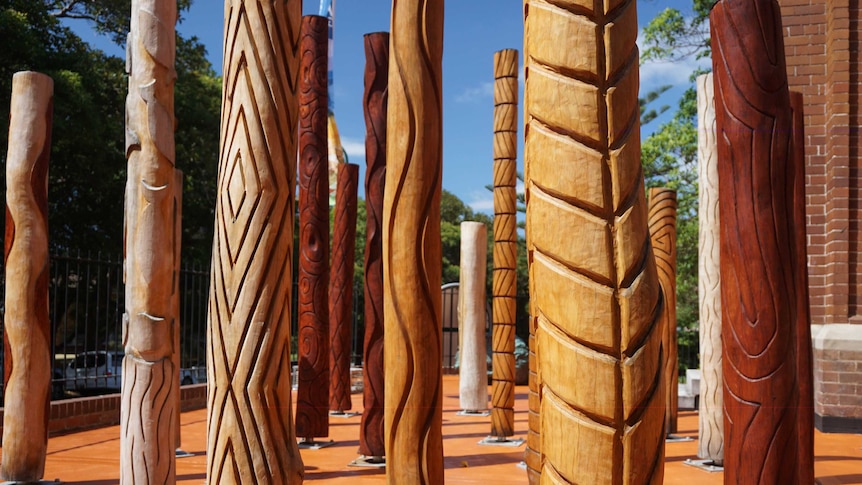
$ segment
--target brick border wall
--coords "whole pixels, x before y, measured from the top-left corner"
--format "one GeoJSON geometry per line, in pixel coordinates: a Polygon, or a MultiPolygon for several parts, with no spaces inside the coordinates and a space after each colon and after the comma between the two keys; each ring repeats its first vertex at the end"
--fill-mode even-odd
{"type": "MultiPolygon", "coordinates": [[[[51,403],[49,427],[49,436],[55,436],[84,430],[116,425],[120,423],[120,394],[103,395],[55,401],[51,403]]],[[[195,384],[181,387],[181,412],[205,408],[207,403],[207,384],[195,384]]],[[[0,436],[2,436],[2,421],[4,409],[0,407],[0,436]]]]}

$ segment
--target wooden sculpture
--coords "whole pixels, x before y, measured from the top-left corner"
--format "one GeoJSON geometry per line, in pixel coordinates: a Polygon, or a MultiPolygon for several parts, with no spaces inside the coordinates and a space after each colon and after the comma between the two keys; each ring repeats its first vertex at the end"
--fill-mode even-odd
{"type": "Polygon", "coordinates": [[[175,26],[178,14],[176,2],[168,0],[132,0],[130,30],[127,43],[127,68],[129,75],[129,90],[126,101],[126,153],[128,161],[125,212],[125,254],[126,312],[123,318],[125,355],[123,361],[120,415],[120,484],[172,483],[175,479],[175,414],[179,413],[175,394],[179,392],[178,371],[173,358],[175,333],[177,329],[174,300],[178,288],[174,284],[174,271],[180,256],[176,246],[175,165],[173,94],[175,78],[175,26]]]}
{"type": "Polygon", "coordinates": [[[385,175],[386,169],[386,124],[388,95],[389,45],[389,33],[379,32],[364,36],[366,62],[364,84],[364,112],[366,128],[365,148],[367,165],[365,183],[366,221],[366,244],[364,256],[364,301],[365,305],[364,364],[363,412],[361,420],[359,453],[367,460],[381,463],[385,454],[384,431],[384,350],[382,232],[385,175]]]}
{"type": "Polygon", "coordinates": [[[507,49],[495,53],[494,60],[494,173],[494,217],[492,335],[492,393],[491,438],[502,442],[514,434],[515,364],[514,356],[517,279],[516,275],[517,257],[517,221],[516,194],[517,174],[518,68],[518,50],[507,49]]]}
{"type": "Polygon", "coordinates": [[[791,206],[794,194],[791,133],[793,126],[789,99],[779,6],[774,0],[720,0],[710,14],[711,23],[720,199],[722,323],[725,430],[725,483],[798,483],[798,467],[787,460],[797,456],[797,412],[796,343],[797,305],[794,214],[791,206]]]}
{"type": "Polygon", "coordinates": [[[10,108],[9,140],[6,159],[5,298],[4,334],[9,345],[6,362],[12,364],[5,390],[5,410],[3,418],[3,450],[0,477],[11,482],[35,482],[43,478],[48,442],[48,425],[52,375],[51,366],[51,328],[48,309],[48,283],[49,278],[47,212],[48,165],[50,156],[53,103],[53,80],[46,75],[34,72],[18,72],[13,75],[10,108]]]}
{"type": "Polygon", "coordinates": [[[654,484],[663,480],[664,436],[664,393],[661,387],[661,326],[662,298],[650,242],[639,145],[637,21],[634,0],[605,3],[550,2],[528,0],[525,8],[526,106],[525,148],[528,246],[532,308],[537,321],[536,341],[541,398],[541,483],[654,484]]]}
{"type": "Polygon", "coordinates": [[[798,92],[790,92],[793,126],[792,144],[793,200],[794,233],[795,267],[797,302],[796,340],[799,399],[797,424],[798,440],[798,483],[815,483],[814,468],[814,398],[812,342],[809,302],[807,260],[807,244],[805,174],[805,146],[803,96],[798,92]]]}
{"type": "Polygon", "coordinates": [[[383,245],[385,344],[385,421],[387,481],[390,485],[443,484],[442,410],[442,333],[440,207],[442,164],[442,74],[443,0],[394,0],[392,10],[391,58],[389,76],[390,98],[388,108],[386,191],[384,197],[383,245]]]}
{"type": "Polygon", "coordinates": [[[351,409],[351,380],[350,375],[351,333],[353,321],[353,294],[357,207],[357,196],[359,167],[355,164],[339,164],[338,168],[332,256],[329,295],[330,337],[331,350],[330,357],[330,381],[329,410],[341,414],[351,409]]]}
{"type": "Polygon", "coordinates": [[[651,242],[658,272],[658,277],[664,298],[664,305],[661,317],[663,358],[663,374],[666,409],[665,414],[666,435],[669,437],[677,431],[678,405],[678,359],[676,321],[676,233],[677,199],[675,191],[663,188],[650,188],[649,193],[649,228],[651,242]]]}
{"type": "Polygon", "coordinates": [[[715,127],[715,114],[712,73],[697,77],[699,206],[698,211],[699,226],[698,283],[700,331],[699,336],[701,373],[699,411],[699,437],[698,456],[721,467],[724,458],[722,364],[720,274],[719,267],[719,241],[718,180],[715,127]]]}
{"type": "Polygon", "coordinates": [[[299,157],[299,281],[298,305],[299,325],[299,351],[296,426],[297,435],[311,446],[315,442],[314,438],[328,436],[329,378],[329,322],[328,311],[329,261],[329,227],[327,137],[327,54],[328,22],[325,16],[304,16],[302,20],[300,77],[299,157]]]}
{"type": "Polygon", "coordinates": [[[208,387],[207,483],[301,484],[304,468],[297,444],[291,414],[291,368],[290,341],[292,265],[298,107],[295,94],[298,77],[298,52],[301,3],[294,1],[229,0],[225,2],[225,51],[219,176],[208,322],[210,326],[207,345],[208,387]]]}
{"type": "Polygon", "coordinates": [[[459,381],[460,408],[468,413],[483,413],[488,407],[486,326],[485,303],[485,289],[487,257],[487,230],[483,223],[466,221],[460,224],[461,237],[459,301],[459,354],[460,358],[459,381]]]}

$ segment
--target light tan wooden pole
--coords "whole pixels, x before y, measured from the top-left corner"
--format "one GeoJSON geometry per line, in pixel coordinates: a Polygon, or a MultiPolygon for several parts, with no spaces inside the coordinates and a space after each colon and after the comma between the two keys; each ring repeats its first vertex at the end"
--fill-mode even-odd
{"type": "Polygon", "coordinates": [[[491,440],[505,440],[514,434],[515,362],[514,354],[517,280],[517,224],[516,215],[518,91],[518,50],[506,49],[494,54],[494,146],[494,250],[492,321],[492,399],[491,440]]]}
{"type": "Polygon", "coordinates": [[[386,402],[385,425],[387,481],[390,485],[443,484],[442,409],[442,333],[440,207],[442,162],[442,76],[443,0],[393,0],[390,45],[386,188],[384,199],[383,245],[385,342],[384,347],[386,402]]]}
{"type": "Polygon", "coordinates": [[[525,7],[526,107],[525,149],[528,247],[532,308],[536,321],[535,334],[541,390],[541,483],[648,484],[662,482],[664,461],[664,394],[661,388],[661,295],[649,238],[639,139],[637,20],[634,0],[607,3],[597,2],[575,8],[539,0],[528,0],[525,7]]]}
{"type": "Polygon", "coordinates": [[[699,315],[700,326],[699,341],[701,375],[699,409],[699,436],[698,457],[711,461],[714,465],[722,466],[724,455],[724,429],[722,374],[721,308],[719,244],[718,179],[715,125],[715,110],[712,73],[697,77],[699,205],[698,209],[699,233],[698,276],[699,315]]]}
{"type": "Polygon", "coordinates": [[[304,471],[296,440],[291,408],[291,381],[290,330],[293,235],[295,204],[298,103],[296,97],[301,2],[295,0],[272,2],[257,0],[230,0],[225,2],[225,50],[220,154],[207,341],[208,389],[207,483],[301,484],[304,471]]]}
{"type": "Polygon", "coordinates": [[[487,228],[480,222],[465,221],[460,224],[461,236],[459,300],[459,352],[460,358],[459,381],[459,397],[461,410],[468,413],[483,413],[488,410],[487,363],[485,292],[487,257],[487,228]]]}
{"type": "Polygon", "coordinates": [[[174,271],[179,255],[175,241],[175,165],[173,91],[175,79],[175,26],[177,18],[177,3],[169,0],[132,0],[127,53],[127,69],[129,73],[129,91],[126,102],[126,152],[128,161],[125,214],[125,258],[126,312],[123,319],[125,352],[122,377],[120,452],[120,484],[170,483],[175,481],[175,416],[178,412],[176,395],[179,391],[174,358],[174,333],[176,329],[174,271]]]}
{"type": "Polygon", "coordinates": [[[8,148],[6,157],[5,310],[4,332],[10,348],[5,362],[13,364],[5,390],[5,406],[3,420],[3,446],[1,475],[4,480],[16,482],[38,481],[43,477],[47,450],[51,379],[51,328],[48,312],[48,282],[49,278],[47,212],[48,165],[50,156],[53,102],[53,80],[46,75],[34,72],[19,72],[13,75],[8,148]]]}

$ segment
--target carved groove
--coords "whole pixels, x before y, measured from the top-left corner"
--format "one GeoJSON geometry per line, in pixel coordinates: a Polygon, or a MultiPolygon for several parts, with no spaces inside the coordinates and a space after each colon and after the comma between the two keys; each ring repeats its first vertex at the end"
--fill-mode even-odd
{"type": "Polygon", "coordinates": [[[383,247],[384,279],[385,357],[386,413],[385,417],[387,480],[389,484],[418,484],[429,485],[443,483],[442,410],[442,324],[440,214],[442,131],[442,72],[443,0],[394,0],[392,10],[392,30],[390,52],[386,187],[384,198],[384,228],[383,247]]]}
{"type": "Polygon", "coordinates": [[[18,72],[13,75],[8,147],[6,158],[6,226],[4,252],[6,286],[4,323],[5,343],[5,409],[3,424],[2,478],[11,482],[37,482],[43,477],[47,450],[51,384],[51,326],[48,309],[49,274],[47,212],[48,169],[51,146],[53,103],[53,80],[46,75],[34,72],[18,72]]]}
{"type": "Polygon", "coordinates": [[[329,382],[329,318],[328,314],[329,246],[328,168],[327,153],[327,65],[328,21],[326,17],[304,16],[302,20],[299,113],[299,271],[298,313],[299,317],[299,351],[296,426],[297,435],[304,439],[328,436],[329,382]]]}
{"type": "Polygon", "coordinates": [[[722,329],[725,424],[725,483],[798,483],[798,467],[787,464],[787,458],[798,456],[796,352],[797,296],[794,256],[793,173],[791,146],[792,120],[785,65],[780,11],[776,1],[759,1],[721,0],[710,13],[720,185],[722,329]]]}
{"type": "Polygon", "coordinates": [[[331,345],[329,409],[333,411],[345,411],[351,409],[351,390],[350,369],[352,316],[353,310],[353,293],[357,208],[358,164],[339,164],[338,168],[331,272],[329,294],[330,340],[331,345]]]}
{"type": "Polygon", "coordinates": [[[389,33],[374,33],[364,36],[366,62],[365,67],[365,79],[364,112],[366,127],[366,137],[365,141],[367,166],[365,184],[366,208],[366,244],[364,256],[365,283],[364,388],[363,400],[364,408],[361,420],[359,453],[365,456],[381,458],[385,455],[384,432],[384,350],[382,232],[384,195],[386,171],[386,125],[388,93],[389,51],[389,33]]]}
{"type": "Polygon", "coordinates": [[[526,90],[526,140],[525,145],[528,243],[537,389],[531,395],[531,431],[528,437],[527,471],[531,482],[556,483],[660,484],[663,477],[664,437],[664,394],[661,389],[661,326],[658,320],[663,305],[651,246],[639,153],[637,86],[637,26],[634,0],[589,4],[583,2],[527,0],[525,10],[526,90]],[[603,460],[579,454],[578,449],[602,454],[603,460]],[[574,48],[560,50],[562,40],[574,48]],[[541,415],[534,419],[535,409],[541,409],[541,415]]]}
{"type": "Polygon", "coordinates": [[[296,161],[298,48],[301,6],[299,2],[265,2],[257,0],[231,0],[225,3],[225,53],[218,189],[209,310],[207,472],[207,483],[254,483],[259,484],[302,483],[303,465],[296,442],[291,407],[290,319],[296,161]]]}
{"type": "Polygon", "coordinates": [[[711,73],[697,77],[698,124],[699,218],[698,292],[699,298],[701,381],[700,385],[699,422],[699,441],[698,456],[722,464],[724,457],[724,432],[721,321],[721,313],[718,185],[713,78],[711,73]]]}
{"type": "Polygon", "coordinates": [[[675,190],[659,188],[651,188],[649,194],[649,226],[651,242],[658,272],[658,279],[663,292],[664,306],[660,317],[662,329],[663,369],[665,399],[666,405],[665,420],[666,434],[677,433],[678,403],[678,358],[676,304],[676,233],[677,199],[675,190]]]}

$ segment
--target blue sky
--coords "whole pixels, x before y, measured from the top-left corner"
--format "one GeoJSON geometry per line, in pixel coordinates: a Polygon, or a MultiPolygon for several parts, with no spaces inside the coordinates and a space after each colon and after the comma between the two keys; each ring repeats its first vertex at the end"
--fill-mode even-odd
{"type": "MultiPolygon", "coordinates": [[[[476,210],[493,214],[491,193],[484,188],[492,181],[493,53],[504,48],[523,49],[523,0],[456,0],[445,3],[443,72],[444,120],[443,187],[456,195],[476,210]]],[[[364,180],[364,121],[362,109],[364,59],[363,34],[389,30],[391,0],[336,0],[334,58],[334,97],[336,118],[343,143],[351,161],[360,165],[360,180],[364,180]]],[[[223,1],[196,0],[177,28],[185,36],[195,35],[207,47],[208,56],[217,72],[222,73],[223,1]]],[[[693,62],[676,64],[648,64],[641,67],[641,93],[666,83],[676,86],[655,103],[656,107],[667,104],[674,108],[687,83],[688,76],[694,67],[693,62]]],[[[645,0],[638,3],[639,24],[643,26],[660,11],[669,6],[679,8],[685,13],[690,12],[690,3],[685,0],[645,0]]],[[[85,23],[77,21],[69,23],[85,40],[116,55],[123,54],[105,38],[96,37],[85,23]]],[[[304,0],[304,14],[318,14],[320,0],[304,0]]],[[[666,114],[642,129],[644,137],[670,115],[666,114]]],[[[522,144],[519,153],[519,169],[523,171],[522,144]]]]}

